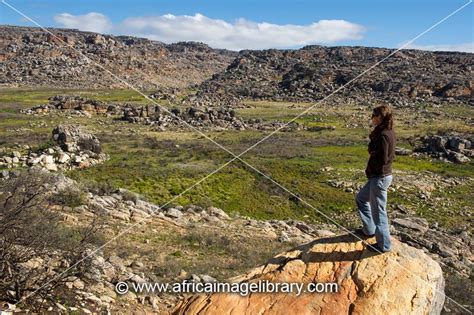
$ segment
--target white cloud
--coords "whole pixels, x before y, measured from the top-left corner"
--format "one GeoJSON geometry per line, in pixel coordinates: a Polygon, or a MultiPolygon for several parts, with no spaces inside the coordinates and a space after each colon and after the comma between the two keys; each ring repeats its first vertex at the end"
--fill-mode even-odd
{"type": "Polygon", "coordinates": [[[133,35],[169,43],[181,41],[194,41],[203,42],[215,48],[225,48],[234,50],[251,49],[282,48],[300,46],[311,44],[330,44],[344,40],[355,40],[362,39],[365,27],[343,20],[323,20],[307,25],[299,25],[289,24],[281,25],[262,22],[258,23],[243,19],[239,19],[232,23],[219,19],[212,19],[198,13],[193,16],[184,15],[178,16],[170,14],[158,16],[146,16],[130,17],[117,24],[112,25],[107,17],[99,13],[90,13],[79,17],[65,13],[55,16],[55,21],[64,26],[78,28],[82,30],[93,30],[101,33],[106,28],[117,34],[133,35]]]}
{"type": "Polygon", "coordinates": [[[412,44],[407,46],[406,49],[415,49],[433,51],[450,51],[467,52],[474,53],[474,42],[469,42],[471,43],[451,44],[427,45],[420,45],[412,44]]]}
{"type": "Polygon", "coordinates": [[[211,19],[200,14],[192,16],[177,16],[169,14],[168,15],[148,17],[135,17],[124,20],[119,27],[123,30],[129,30],[136,34],[168,43],[179,41],[202,41],[213,47],[238,50],[243,49],[259,49],[285,47],[299,46],[318,43],[327,44],[342,40],[361,39],[364,27],[342,20],[324,20],[308,25],[280,25],[268,23],[258,23],[242,19],[232,23],[217,19],[211,19]]]}
{"type": "Polygon", "coordinates": [[[108,17],[100,13],[92,12],[84,15],[72,15],[68,13],[64,13],[60,14],[54,16],[54,21],[64,27],[68,28],[72,28],[79,29],[83,31],[89,31],[101,33],[105,33],[111,31],[113,28],[112,22],[110,21],[108,17]]]}

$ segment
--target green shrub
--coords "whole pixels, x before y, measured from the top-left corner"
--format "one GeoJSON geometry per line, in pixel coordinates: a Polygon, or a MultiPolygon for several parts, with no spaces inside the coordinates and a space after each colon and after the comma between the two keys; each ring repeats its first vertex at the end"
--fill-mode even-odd
{"type": "Polygon", "coordinates": [[[109,195],[118,191],[118,188],[110,181],[106,181],[86,180],[82,180],[81,183],[85,190],[87,190],[92,193],[96,195],[109,195]]]}
{"type": "Polygon", "coordinates": [[[69,187],[65,189],[57,192],[52,195],[49,201],[54,204],[74,208],[82,205],[87,204],[87,196],[85,192],[80,189],[76,187],[69,187]]]}

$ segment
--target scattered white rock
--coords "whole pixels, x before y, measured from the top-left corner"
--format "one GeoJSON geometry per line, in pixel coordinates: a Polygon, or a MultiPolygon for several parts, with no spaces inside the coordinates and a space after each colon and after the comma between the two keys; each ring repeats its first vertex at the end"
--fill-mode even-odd
{"type": "Polygon", "coordinates": [[[64,153],[60,153],[60,155],[59,155],[57,160],[59,161],[57,162],[63,164],[68,162],[70,160],[70,156],[68,154],[64,153]]]}

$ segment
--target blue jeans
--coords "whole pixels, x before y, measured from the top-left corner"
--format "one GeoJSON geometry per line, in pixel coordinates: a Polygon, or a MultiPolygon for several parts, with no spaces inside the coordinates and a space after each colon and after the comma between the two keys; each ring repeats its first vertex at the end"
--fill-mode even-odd
{"type": "Polygon", "coordinates": [[[375,234],[377,245],[384,251],[389,251],[391,248],[391,244],[388,219],[386,208],[387,198],[387,190],[392,181],[392,175],[382,176],[370,177],[367,182],[357,194],[355,199],[363,225],[363,231],[369,235],[375,234]]]}

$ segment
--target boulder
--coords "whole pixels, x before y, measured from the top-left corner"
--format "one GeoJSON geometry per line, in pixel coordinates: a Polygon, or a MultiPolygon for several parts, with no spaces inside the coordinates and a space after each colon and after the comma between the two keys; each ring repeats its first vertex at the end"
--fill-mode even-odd
{"type": "Polygon", "coordinates": [[[395,154],[398,155],[405,155],[403,156],[410,155],[412,152],[412,150],[400,147],[395,147],[395,154]]]}
{"type": "Polygon", "coordinates": [[[230,218],[227,213],[223,210],[212,206],[207,208],[208,213],[222,219],[230,219],[230,218]]]}
{"type": "Polygon", "coordinates": [[[56,164],[52,163],[50,164],[46,164],[45,163],[44,168],[50,171],[57,171],[58,169],[56,164]]]}
{"type": "Polygon", "coordinates": [[[65,153],[61,153],[58,157],[58,163],[62,163],[61,164],[68,162],[70,160],[70,156],[69,155],[65,153]]]}
{"type": "MultiPolygon", "coordinates": [[[[259,280],[272,282],[325,283],[338,283],[337,292],[319,293],[251,293],[247,295],[235,293],[213,293],[188,295],[174,307],[171,314],[339,314],[439,314],[444,304],[444,279],[441,267],[421,250],[411,247],[394,239],[392,252],[381,254],[368,251],[362,241],[349,234],[313,240],[276,256],[266,263],[244,274],[229,279],[229,282],[255,282],[259,280]]],[[[375,239],[371,238],[366,241],[373,244],[375,239]]]]}
{"type": "Polygon", "coordinates": [[[100,143],[97,137],[82,130],[80,126],[72,125],[60,125],[53,129],[53,138],[59,145],[63,150],[67,152],[90,151],[98,154],[102,152],[100,143]]]}
{"type": "Polygon", "coordinates": [[[42,159],[43,164],[54,164],[54,160],[53,156],[49,155],[44,155],[42,159]]]}
{"type": "Polygon", "coordinates": [[[464,163],[469,163],[470,161],[470,159],[463,154],[458,152],[452,151],[448,151],[448,158],[452,161],[459,164],[464,163]]]}
{"type": "Polygon", "coordinates": [[[180,218],[183,214],[182,212],[177,209],[173,208],[168,208],[166,212],[166,216],[174,218],[180,218]]]}

